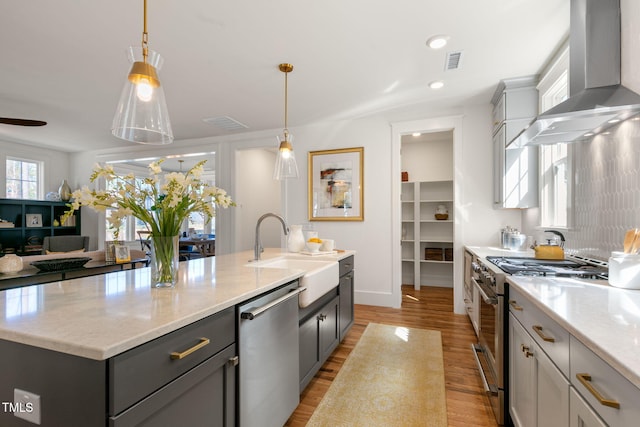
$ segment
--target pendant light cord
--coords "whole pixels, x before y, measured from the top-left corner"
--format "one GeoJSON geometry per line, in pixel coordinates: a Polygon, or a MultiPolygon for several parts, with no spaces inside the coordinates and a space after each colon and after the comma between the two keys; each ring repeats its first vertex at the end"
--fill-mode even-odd
{"type": "Polygon", "coordinates": [[[142,51],[144,63],[148,62],[147,61],[148,53],[148,43],[147,20],[147,0],[144,0],[143,5],[144,3],[143,10],[143,24],[142,47],[142,51]]]}
{"type": "Polygon", "coordinates": [[[284,114],[284,129],[285,137],[287,140],[288,130],[287,118],[288,116],[288,72],[285,72],[285,93],[284,114]]]}

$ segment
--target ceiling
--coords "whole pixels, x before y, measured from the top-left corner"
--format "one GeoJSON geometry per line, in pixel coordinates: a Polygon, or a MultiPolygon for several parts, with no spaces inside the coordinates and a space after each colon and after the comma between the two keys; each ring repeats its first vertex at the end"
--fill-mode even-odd
{"type": "MultiPolygon", "coordinates": [[[[278,69],[278,63],[291,62],[295,69],[289,76],[289,128],[294,128],[327,119],[350,119],[375,114],[396,118],[416,110],[446,110],[468,104],[488,103],[499,79],[537,74],[569,33],[569,0],[327,0],[319,2],[300,0],[237,0],[228,2],[205,0],[149,0],[148,5],[149,46],[166,58],[160,73],[176,141],[282,128],[284,119],[284,75],[278,69]],[[228,116],[249,128],[233,132],[203,122],[203,118],[228,116]],[[431,50],[424,42],[436,33],[450,36],[449,44],[441,50],[431,50]],[[459,70],[444,71],[446,53],[463,51],[459,70]],[[429,81],[442,80],[446,86],[436,91],[428,88],[429,81]]],[[[128,45],[140,46],[142,27],[142,0],[84,1],[7,1],[0,19],[0,116],[43,120],[49,122],[44,128],[0,125],[0,139],[72,152],[105,148],[129,147],[131,143],[116,139],[110,132],[111,122],[129,67],[125,52],[128,45]]]]}

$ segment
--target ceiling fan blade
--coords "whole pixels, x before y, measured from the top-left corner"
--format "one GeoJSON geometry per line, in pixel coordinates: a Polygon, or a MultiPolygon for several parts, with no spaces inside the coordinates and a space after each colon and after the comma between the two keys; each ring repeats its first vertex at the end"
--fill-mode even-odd
{"type": "Polygon", "coordinates": [[[43,126],[47,124],[47,122],[38,120],[23,119],[11,118],[6,118],[0,117],[0,124],[16,125],[21,126],[43,126]]]}

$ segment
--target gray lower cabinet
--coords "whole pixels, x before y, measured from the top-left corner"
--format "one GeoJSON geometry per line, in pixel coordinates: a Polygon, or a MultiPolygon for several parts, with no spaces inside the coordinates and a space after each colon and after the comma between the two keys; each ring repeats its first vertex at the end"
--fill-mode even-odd
{"type": "MultiPolygon", "coordinates": [[[[0,340],[0,352],[3,356],[0,366],[0,402],[13,402],[14,387],[39,395],[42,405],[40,425],[55,427],[118,426],[211,426],[230,427],[236,424],[236,401],[237,361],[235,319],[235,308],[231,307],[222,311],[106,360],[98,361],[13,342],[0,340]]],[[[7,427],[34,425],[16,417],[10,411],[0,411],[0,426],[7,427]]]]}
{"type": "Polygon", "coordinates": [[[340,280],[338,286],[307,307],[299,309],[299,322],[300,392],[304,390],[316,373],[346,335],[354,323],[354,257],[351,256],[340,261],[340,280]]]}
{"type": "Polygon", "coordinates": [[[308,310],[301,309],[302,316],[300,322],[299,336],[300,380],[300,392],[304,389],[332,352],[339,345],[339,299],[336,288],[323,296],[307,308],[308,310]]]}
{"type": "Polygon", "coordinates": [[[162,427],[181,426],[204,426],[227,427],[234,425],[235,415],[234,399],[235,391],[235,378],[233,365],[230,361],[236,353],[236,345],[231,345],[165,386],[142,401],[114,417],[110,418],[109,425],[114,427],[135,426],[162,427]]]}
{"type": "Polygon", "coordinates": [[[109,359],[109,425],[114,427],[137,426],[173,426],[177,425],[229,427],[235,425],[235,402],[237,353],[235,343],[235,311],[232,307],[145,344],[109,359]]]}
{"type": "Polygon", "coordinates": [[[340,279],[338,292],[339,294],[340,312],[339,316],[340,332],[339,338],[341,342],[353,325],[354,321],[354,269],[353,271],[354,256],[349,257],[340,261],[340,279]]]}

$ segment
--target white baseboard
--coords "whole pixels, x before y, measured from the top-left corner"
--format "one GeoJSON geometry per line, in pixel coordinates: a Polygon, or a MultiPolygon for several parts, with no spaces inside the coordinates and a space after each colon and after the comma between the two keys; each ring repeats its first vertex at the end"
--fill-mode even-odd
{"type": "Polygon", "coordinates": [[[371,305],[376,306],[390,307],[394,307],[395,302],[392,293],[386,292],[357,291],[357,289],[354,293],[354,300],[355,304],[371,305]]]}

